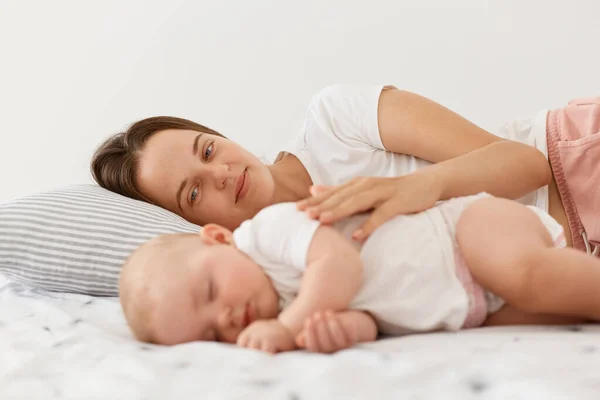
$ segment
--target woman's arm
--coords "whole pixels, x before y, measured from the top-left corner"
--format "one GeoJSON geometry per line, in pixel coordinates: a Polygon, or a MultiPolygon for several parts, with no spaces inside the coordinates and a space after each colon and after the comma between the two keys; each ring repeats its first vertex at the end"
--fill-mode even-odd
{"type": "Polygon", "coordinates": [[[385,148],[392,152],[410,155],[436,163],[417,172],[421,174],[433,174],[440,185],[440,200],[477,193],[484,191],[496,196],[514,199],[521,197],[549,183],[551,179],[551,171],[545,156],[535,148],[518,142],[510,141],[495,136],[441,105],[420,95],[388,87],[382,91],[378,109],[378,120],[381,139],[385,148]]]}
{"type": "Polygon", "coordinates": [[[297,207],[323,223],[331,223],[360,212],[372,211],[370,216],[352,236],[357,240],[364,240],[379,226],[396,215],[419,212],[432,207],[437,201],[484,192],[500,197],[517,199],[549,183],[551,179],[551,169],[544,155],[533,147],[520,143],[503,139],[493,135],[439,104],[416,94],[399,90],[393,87],[386,87],[380,94],[378,106],[378,121],[380,137],[385,149],[392,152],[414,156],[434,163],[410,174],[396,177],[357,177],[344,184],[332,187],[318,186],[311,188],[312,197],[299,202],[297,207]]]}

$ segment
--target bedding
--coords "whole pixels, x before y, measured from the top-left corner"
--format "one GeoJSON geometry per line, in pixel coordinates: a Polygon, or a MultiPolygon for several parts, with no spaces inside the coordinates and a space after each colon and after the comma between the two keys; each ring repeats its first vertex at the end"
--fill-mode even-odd
{"type": "Polygon", "coordinates": [[[455,333],[437,333],[382,340],[331,355],[316,355],[298,351],[274,356],[219,343],[193,343],[171,347],[155,346],[134,341],[129,333],[116,298],[53,292],[23,286],[0,275],[0,399],[188,399],[353,399],[380,398],[409,399],[600,399],[600,325],[554,327],[517,327],[483,328],[455,333]]]}
{"type": "Polygon", "coordinates": [[[16,281],[35,287],[62,292],[72,292],[100,296],[118,296],[118,278],[122,264],[135,248],[155,236],[169,233],[198,232],[201,228],[166,210],[154,205],[124,197],[95,185],[81,184],[67,186],[23,197],[0,205],[0,272],[16,281]]]}

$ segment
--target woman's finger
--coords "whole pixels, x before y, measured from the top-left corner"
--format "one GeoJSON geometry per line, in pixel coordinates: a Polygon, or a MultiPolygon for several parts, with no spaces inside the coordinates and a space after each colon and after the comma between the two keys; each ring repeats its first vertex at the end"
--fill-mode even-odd
{"type": "Polygon", "coordinates": [[[334,186],[322,186],[319,188],[328,188],[326,189],[317,189],[318,193],[313,193],[313,190],[311,188],[311,197],[307,198],[296,203],[298,210],[304,210],[309,207],[313,206],[320,203],[322,201],[332,195],[332,194],[344,189],[347,184],[342,185],[334,186]]]}
{"type": "Polygon", "coordinates": [[[311,218],[318,218],[323,210],[330,209],[337,206],[341,202],[345,200],[350,197],[356,193],[356,188],[349,186],[345,186],[337,189],[324,194],[313,197],[313,199],[318,199],[318,202],[314,202],[312,205],[308,206],[305,210],[311,218]]]}
{"type": "MultiPolygon", "coordinates": [[[[350,201],[357,197],[366,196],[374,199],[386,192],[380,189],[380,185],[376,184],[375,181],[362,179],[358,179],[338,190],[329,193],[329,196],[316,205],[307,208],[307,211],[310,217],[320,219],[320,217],[324,212],[336,210],[342,203],[350,201]]],[[[367,210],[370,205],[364,206],[367,210]]]]}
{"type": "Polygon", "coordinates": [[[320,194],[324,194],[329,192],[335,188],[335,186],[318,185],[314,185],[309,188],[311,195],[315,196],[320,194]]]}
{"type": "Polygon", "coordinates": [[[360,181],[354,186],[333,195],[317,206],[309,208],[318,210],[319,218],[320,221],[326,223],[334,222],[338,220],[357,213],[364,212],[377,207],[386,201],[394,195],[398,187],[394,182],[378,180],[380,181],[360,181]]]}
{"type": "Polygon", "coordinates": [[[355,188],[348,188],[338,192],[325,199],[320,203],[314,206],[308,207],[306,211],[310,218],[318,219],[322,222],[321,218],[323,213],[332,211],[337,209],[342,204],[355,197],[357,192],[355,188]]]}
{"type": "Polygon", "coordinates": [[[330,224],[352,215],[359,213],[366,212],[376,207],[384,201],[386,195],[382,190],[375,190],[364,191],[346,199],[338,204],[335,208],[322,211],[319,217],[319,221],[326,224],[330,224]]]}
{"type": "Polygon", "coordinates": [[[380,226],[392,218],[399,214],[405,214],[398,203],[397,205],[393,198],[378,206],[373,212],[372,212],[368,219],[364,222],[360,228],[353,233],[352,238],[358,241],[363,241],[367,238],[380,226]]]}
{"type": "Polygon", "coordinates": [[[315,190],[320,194],[315,194],[311,197],[303,200],[297,203],[298,209],[302,210],[319,205],[326,200],[335,195],[357,186],[363,186],[369,183],[375,178],[368,178],[360,177],[351,179],[350,181],[340,185],[334,186],[330,186],[318,185],[318,189],[315,190]]]}

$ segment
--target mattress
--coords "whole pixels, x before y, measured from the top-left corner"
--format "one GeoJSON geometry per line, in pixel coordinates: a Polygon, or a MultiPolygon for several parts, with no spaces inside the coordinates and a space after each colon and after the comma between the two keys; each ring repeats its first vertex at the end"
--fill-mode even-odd
{"type": "Polygon", "coordinates": [[[600,325],[554,327],[517,327],[483,328],[455,333],[435,333],[380,340],[331,355],[311,354],[299,351],[274,356],[225,344],[196,342],[172,347],[156,346],[133,341],[124,321],[117,299],[48,292],[23,287],[0,276],[0,399],[231,399],[393,399],[600,399],[600,325]]]}

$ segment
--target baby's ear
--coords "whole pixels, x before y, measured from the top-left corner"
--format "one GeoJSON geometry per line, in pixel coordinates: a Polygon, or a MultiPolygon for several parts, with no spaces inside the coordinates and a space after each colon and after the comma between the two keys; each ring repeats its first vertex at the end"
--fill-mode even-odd
{"type": "Polygon", "coordinates": [[[226,228],[219,225],[213,224],[207,224],[201,229],[199,233],[204,242],[208,244],[226,244],[230,245],[233,244],[232,232],[226,228]]]}

